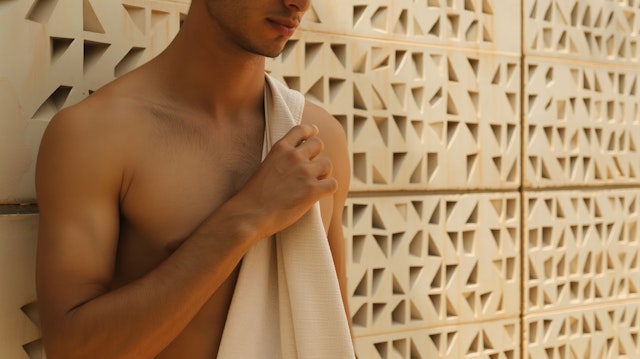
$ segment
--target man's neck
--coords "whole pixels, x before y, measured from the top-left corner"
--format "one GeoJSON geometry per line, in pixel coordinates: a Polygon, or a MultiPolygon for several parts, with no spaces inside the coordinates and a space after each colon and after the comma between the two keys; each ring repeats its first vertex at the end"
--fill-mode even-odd
{"type": "Polygon", "coordinates": [[[262,109],[265,80],[264,76],[265,58],[237,48],[221,47],[221,42],[216,39],[214,33],[196,24],[185,24],[185,26],[168,48],[154,60],[154,65],[159,67],[172,93],[175,100],[196,110],[208,113],[214,118],[228,118],[247,113],[247,111],[258,111],[262,109]]]}

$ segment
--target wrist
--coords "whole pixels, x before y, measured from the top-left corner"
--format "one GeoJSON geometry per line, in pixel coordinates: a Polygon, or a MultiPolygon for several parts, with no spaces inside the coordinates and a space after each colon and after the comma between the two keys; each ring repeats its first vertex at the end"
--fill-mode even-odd
{"type": "Polygon", "coordinates": [[[208,238],[219,238],[218,241],[227,242],[234,246],[238,246],[246,251],[257,241],[261,238],[258,222],[259,215],[255,214],[254,209],[241,203],[234,198],[222,204],[219,208],[214,211],[198,230],[198,235],[208,238]]]}

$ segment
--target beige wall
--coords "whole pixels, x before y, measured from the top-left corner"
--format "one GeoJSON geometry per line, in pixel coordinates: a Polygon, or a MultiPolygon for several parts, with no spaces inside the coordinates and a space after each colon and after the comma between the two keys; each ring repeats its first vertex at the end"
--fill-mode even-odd
{"type": "MultiPolygon", "coordinates": [[[[301,29],[280,57],[268,63],[269,72],[328,109],[347,129],[354,178],[344,217],[347,246],[350,301],[359,358],[595,358],[640,357],[640,264],[638,218],[640,211],[640,102],[639,55],[640,1],[584,0],[316,0],[301,29]]],[[[41,357],[33,285],[33,262],[37,217],[34,206],[16,206],[36,202],[33,187],[33,161],[42,131],[53,114],[62,107],[78,101],[105,82],[147,60],[165,46],[179,28],[180,14],[187,10],[187,1],[0,0],[0,204],[0,272],[0,358],[41,357]]]]}

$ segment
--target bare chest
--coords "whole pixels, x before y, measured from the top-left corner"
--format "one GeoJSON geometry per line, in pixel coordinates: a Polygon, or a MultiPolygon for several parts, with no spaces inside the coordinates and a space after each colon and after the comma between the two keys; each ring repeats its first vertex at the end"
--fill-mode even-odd
{"type": "Polygon", "coordinates": [[[236,193],[257,169],[261,161],[263,148],[263,125],[258,125],[236,131],[194,131],[178,132],[172,137],[151,135],[148,141],[143,141],[127,186],[121,208],[122,224],[119,248],[120,263],[134,272],[143,272],[162,261],[221,204],[236,193]]]}

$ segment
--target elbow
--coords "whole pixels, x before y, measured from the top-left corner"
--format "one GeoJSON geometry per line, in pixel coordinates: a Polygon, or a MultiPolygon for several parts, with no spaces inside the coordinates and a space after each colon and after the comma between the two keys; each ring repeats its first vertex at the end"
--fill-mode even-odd
{"type": "Polygon", "coordinates": [[[65,335],[64,331],[60,330],[43,330],[42,340],[45,354],[48,359],[72,359],[81,357],[82,345],[77,345],[80,343],[74,343],[73,337],[69,335],[65,335]]]}
{"type": "Polygon", "coordinates": [[[101,355],[92,355],[90,348],[90,343],[80,338],[71,331],[61,327],[49,328],[43,325],[42,336],[42,341],[45,354],[47,359],[59,359],[94,358],[99,358],[101,355]]]}

